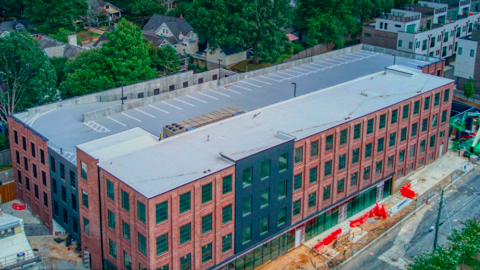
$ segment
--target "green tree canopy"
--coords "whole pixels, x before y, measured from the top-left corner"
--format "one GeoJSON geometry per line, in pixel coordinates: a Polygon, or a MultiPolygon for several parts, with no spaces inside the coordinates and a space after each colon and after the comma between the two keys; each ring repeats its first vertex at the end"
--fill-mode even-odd
{"type": "Polygon", "coordinates": [[[180,59],[176,50],[170,46],[163,46],[162,48],[156,47],[152,44],[148,44],[148,52],[152,62],[152,68],[156,69],[159,76],[163,75],[167,75],[179,72],[180,70],[180,59]]]}
{"type": "Polygon", "coordinates": [[[155,14],[164,14],[166,13],[166,9],[164,4],[163,1],[159,0],[136,0],[132,2],[131,2],[130,6],[133,14],[144,17],[149,17],[155,14]]]}
{"type": "Polygon", "coordinates": [[[0,99],[0,121],[7,123],[6,116],[12,113],[23,110],[28,107],[34,106],[55,100],[56,98],[55,92],[56,74],[54,69],[47,57],[34,41],[34,39],[25,31],[13,32],[9,35],[0,39],[0,86],[1,90],[0,99]]]}
{"type": "Polygon", "coordinates": [[[9,20],[9,17],[20,17],[24,9],[24,7],[23,0],[0,0],[0,16],[3,16],[4,20],[5,21],[9,20]]]}
{"type": "Polygon", "coordinates": [[[69,0],[23,0],[25,5],[25,10],[24,15],[29,19],[34,22],[45,22],[50,23],[54,22],[65,23],[65,25],[70,25],[78,19],[78,16],[86,14],[88,7],[87,1],[69,0]]]}

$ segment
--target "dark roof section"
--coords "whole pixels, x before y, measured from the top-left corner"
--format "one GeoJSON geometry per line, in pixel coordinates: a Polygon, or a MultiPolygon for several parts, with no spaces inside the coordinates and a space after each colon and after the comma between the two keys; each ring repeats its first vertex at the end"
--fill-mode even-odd
{"type": "Polygon", "coordinates": [[[169,16],[155,14],[151,17],[147,23],[143,28],[143,31],[155,31],[164,23],[166,24],[177,40],[181,32],[183,35],[187,35],[191,32],[194,31],[192,26],[188,22],[183,19],[178,18],[169,16]]]}
{"type": "Polygon", "coordinates": [[[98,46],[102,43],[108,41],[108,39],[105,33],[113,30],[115,27],[116,26],[112,25],[110,26],[106,29],[106,30],[100,37],[93,45],[93,47],[97,47],[98,46]]]}
{"type": "Polygon", "coordinates": [[[0,23],[0,31],[6,31],[19,30],[29,25],[29,22],[26,20],[18,20],[16,21],[5,21],[0,23]],[[18,30],[17,28],[18,26],[18,30]]]}
{"type": "Polygon", "coordinates": [[[238,46],[233,47],[226,45],[220,45],[220,49],[222,50],[225,55],[229,55],[245,51],[247,49],[242,48],[238,46]]]}
{"type": "Polygon", "coordinates": [[[42,50],[44,50],[48,48],[57,47],[61,47],[64,49],[63,54],[63,56],[69,58],[73,58],[77,57],[79,53],[86,49],[83,48],[78,46],[73,46],[67,43],[62,42],[51,38],[47,36],[41,36],[39,39],[39,45],[42,50]]]}

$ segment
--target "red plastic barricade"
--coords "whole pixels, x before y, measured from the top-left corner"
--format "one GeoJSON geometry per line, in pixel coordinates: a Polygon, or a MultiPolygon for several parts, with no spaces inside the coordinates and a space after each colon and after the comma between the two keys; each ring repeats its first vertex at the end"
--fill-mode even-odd
{"type": "Polygon", "coordinates": [[[411,189],[411,183],[408,183],[400,189],[401,195],[407,198],[412,199],[416,196],[416,193],[412,190],[411,189]]]}
{"type": "Polygon", "coordinates": [[[378,214],[380,217],[378,218],[387,218],[388,216],[388,214],[383,204],[381,205],[383,206],[381,206],[379,211],[378,214]]]}
{"type": "Polygon", "coordinates": [[[370,212],[370,218],[371,218],[375,217],[379,215],[379,211],[380,209],[378,205],[378,203],[376,203],[376,205],[374,207],[370,212]]]}
{"type": "Polygon", "coordinates": [[[328,245],[338,238],[338,236],[342,233],[342,229],[340,228],[331,233],[330,235],[325,238],[316,245],[315,246],[316,251],[319,252],[323,247],[328,245]]]}
{"type": "Polygon", "coordinates": [[[12,203],[12,208],[16,210],[25,210],[25,204],[17,203],[12,203]]]}
{"type": "Polygon", "coordinates": [[[357,227],[359,226],[368,220],[369,214],[369,212],[366,213],[360,217],[356,219],[351,221],[350,223],[350,227],[357,227]]]}

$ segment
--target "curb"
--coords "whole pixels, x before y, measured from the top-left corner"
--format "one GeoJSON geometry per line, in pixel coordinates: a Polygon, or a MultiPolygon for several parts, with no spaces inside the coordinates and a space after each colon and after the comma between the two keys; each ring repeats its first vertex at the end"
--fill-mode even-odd
{"type": "MultiPolygon", "coordinates": [[[[419,206],[413,211],[397,223],[391,227],[386,231],[380,235],[375,239],[369,243],[364,247],[358,251],[356,252],[350,257],[349,258],[333,268],[333,269],[337,269],[351,260],[382,238],[387,234],[394,229],[399,225],[409,218],[419,210],[428,204],[424,203],[419,206]]],[[[476,167],[474,167],[455,180],[453,181],[442,190],[447,190],[454,184],[458,181],[462,179],[471,172],[475,171],[475,170],[479,167],[473,164],[476,167]]],[[[438,196],[438,194],[435,195],[429,199],[432,199],[438,196]]]]}

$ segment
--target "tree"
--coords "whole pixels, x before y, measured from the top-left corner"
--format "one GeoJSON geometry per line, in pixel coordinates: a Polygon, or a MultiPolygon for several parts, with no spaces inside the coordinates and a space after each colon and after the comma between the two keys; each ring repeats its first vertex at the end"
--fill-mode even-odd
{"type": "Polygon", "coordinates": [[[50,58],[50,62],[53,66],[55,70],[57,78],[56,88],[57,86],[57,89],[60,85],[65,79],[65,70],[68,58],[66,57],[52,57],[54,58],[50,58]]]}
{"type": "Polygon", "coordinates": [[[3,123],[7,123],[7,115],[24,110],[25,108],[53,101],[56,99],[55,90],[56,77],[55,70],[42,50],[37,45],[32,37],[24,30],[19,32],[13,32],[9,35],[0,39],[0,87],[2,91],[0,95],[0,119],[3,123]]]}
{"type": "Polygon", "coordinates": [[[72,34],[72,31],[64,28],[61,28],[55,33],[50,34],[50,37],[59,41],[66,43],[68,42],[68,36],[72,34]]]}
{"type": "Polygon", "coordinates": [[[24,15],[33,22],[46,23],[38,29],[46,31],[52,28],[58,28],[59,25],[66,26],[72,26],[80,15],[85,15],[89,6],[86,1],[68,0],[23,0],[25,5],[25,10],[24,15]]]}
{"type": "Polygon", "coordinates": [[[176,73],[180,71],[180,59],[178,56],[177,51],[170,46],[165,46],[161,48],[155,46],[151,44],[149,44],[148,52],[152,62],[152,68],[156,69],[158,75],[166,75],[176,73]]]}
{"type": "Polygon", "coordinates": [[[165,6],[161,0],[137,0],[130,4],[131,6],[131,10],[133,14],[144,17],[150,17],[155,14],[165,14],[166,10],[165,6]]]}
{"type": "Polygon", "coordinates": [[[186,16],[186,15],[188,12],[191,2],[192,1],[180,1],[182,2],[177,1],[177,6],[174,8],[168,11],[167,14],[169,16],[175,17],[186,16]]]}
{"type": "Polygon", "coordinates": [[[468,82],[464,84],[464,94],[466,98],[468,98],[472,97],[475,92],[473,83],[473,79],[471,77],[468,82]]]}
{"type": "Polygon", "coordinates": [[[0,0],[0,16],[3,16],[5,22],[6,21],[7,21],[10,16],[15,17],[20,17],[24,9],[24,7],[23,0],[0,0]]]}

